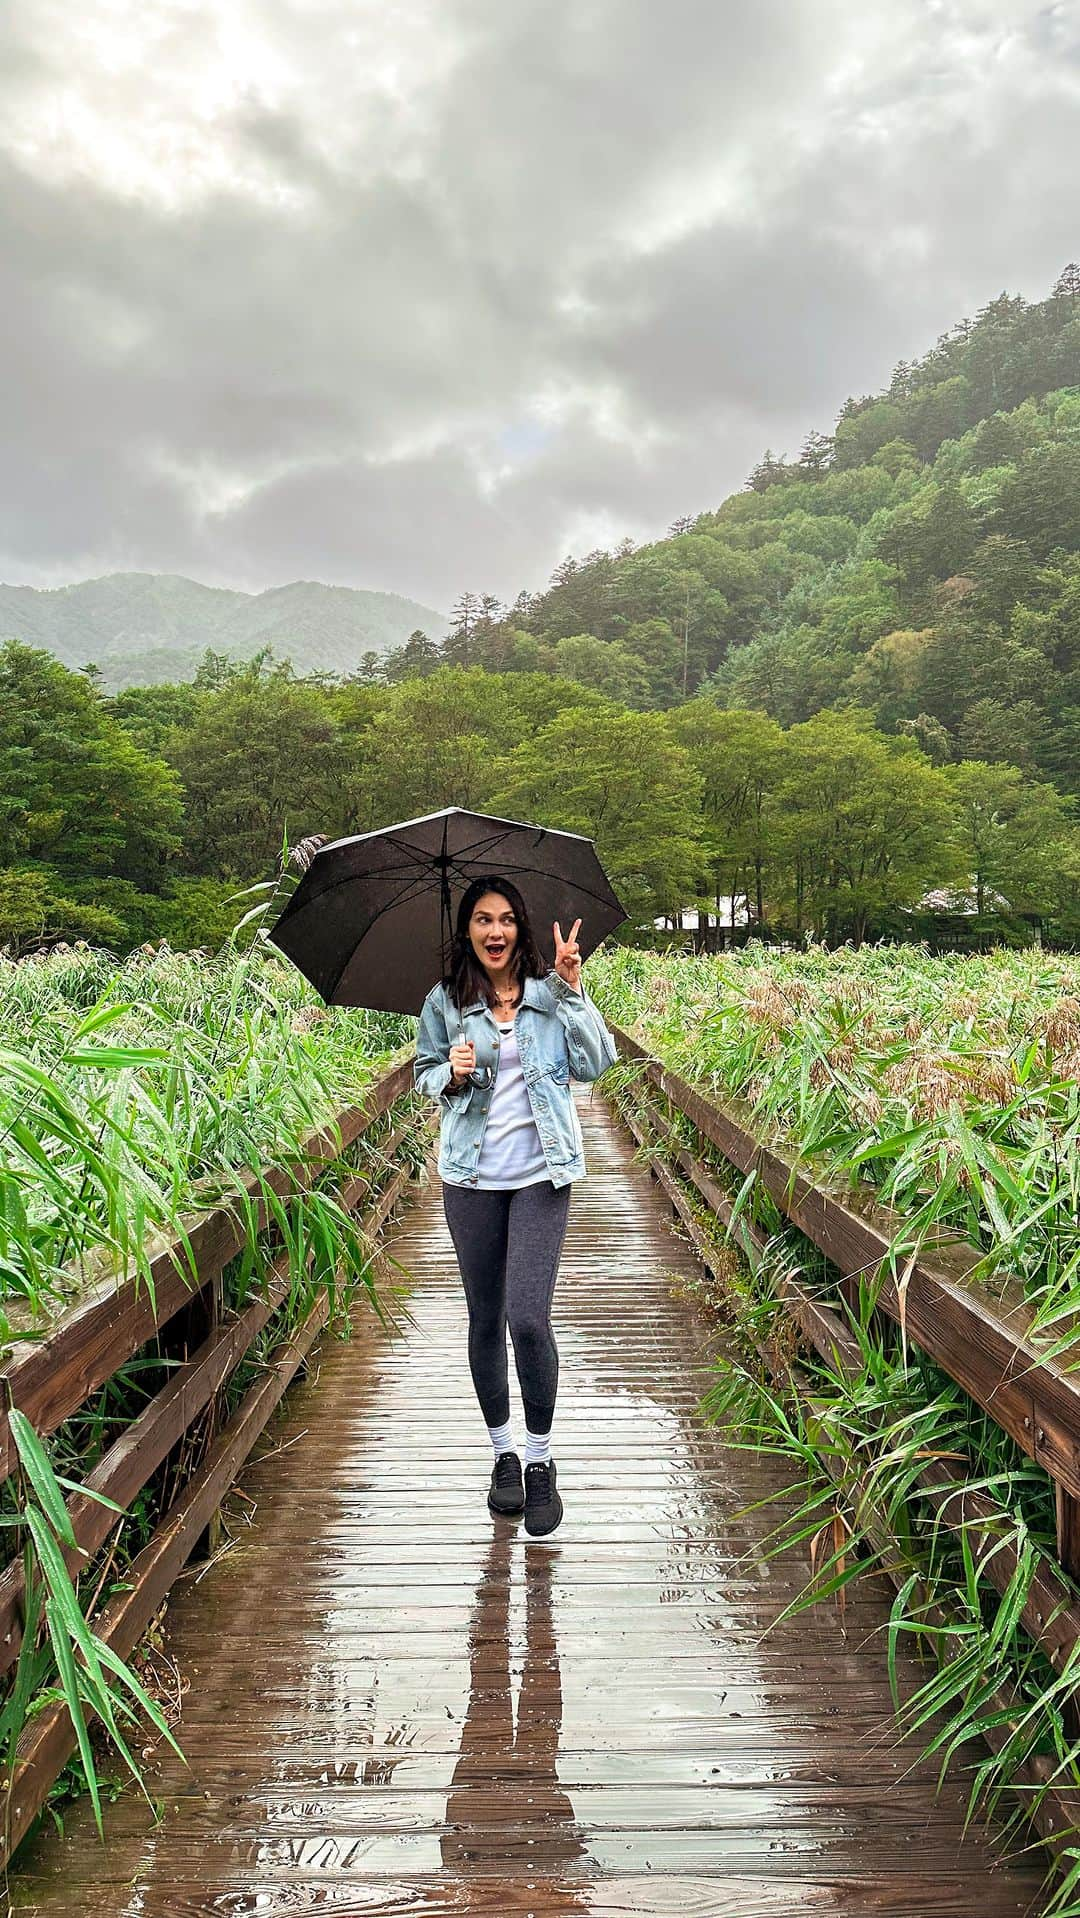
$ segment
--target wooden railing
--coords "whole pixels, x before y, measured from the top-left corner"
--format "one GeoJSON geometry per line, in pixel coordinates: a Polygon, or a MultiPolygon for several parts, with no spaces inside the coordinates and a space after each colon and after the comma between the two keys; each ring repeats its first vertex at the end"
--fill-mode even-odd
{"type": "MultiPolygon", "coordinates": [[[[736,1173],[756,1176],[782,1214],[821,1251],[837,1272],[841,1291],[853,1301],[862,1279],[873,1280],[875,1308],[890,1318],[1046,1470],[1056,1489],[1058,1567],[1046,1562],[1031,1584],[1021,1622],[1058,1672],[1076,1657],[1080,1634],[1080,1600],[1075,1583],[1080,1567],[1080,1375],[1034,1326],[1034,1314],[1015,1280],[990,1289],[972,1276],[979,1256],[966,1242],[941,1234],[916,1249],[905,1243],[905,1220],[867,1192],[840,1186],[780,1139],[763,1137],[744,1101],[708,1095],[654,1057],[629,1033],[612,1026],[620,1056],[639,1065],[637,1100],[616,1090],[612,1101],[643,1151],[700,1255],[722,1288],[730,1282],[714,1240],[700,1225],[700,1201],[754,1265],[764,1249],[764,1236],[743,1213],[738,1214],[718,1175],[676,1136],[664,1106],[682,1115],[736,1173]]],[[[927,1498],[943,1524],[965,1535],[994,1587],[1004,1591],[1016,1568],[1015,1551],[1001,1542],[1016,1531],[1013,1522],[986,1494],[959,1483],[950,1467],[930,1459],[911,1488],[911,1496],[927,1498]]],[[[839,1377],[862,1372],[860,1346],[841,1314],[792,1278],[778,1284],[778,1310],[839,1377]]],[[[1033,1816],[1044,1837],[1057,1844],[1080,1833],[1080,1793],[1050,1781],[1050,1759],[1033,1758],[1016,1782],[1038,1790],[1033,1816]]],[[[773,1339],[757,1347],[769,1369],[812,1391],[781,1341],[773,1339]]],[[[852,1460],[823,1452],[822,1465],[859,1497],[852,1460]]],[[[1003,1693],[997,1702],[1004,1713],[1016,1712],[1016,1701],[1003,1693]]],[[[1009,1731],[1005,1725],[987,1739],[1001,1747],[1009,1731]]],[[[1064,1328],[1057,1326],[1052,1344],[1060,1348],[1064,1328]]],[[[895,1583],[906,1575],[897,1565],[895,1583]]]]}
{"type": "MultiPolygon", "coordinates": [[[[16,1343],[0,1370],[0,1477],[9,1476],[17,1463],[8,1414],[18,1407],[42,1436],[53,1433],[152,1339],[171,1355],[168,1381],[100,1457],[84,1483],[126,1509],[187,1434],[196,1440],[179,1489],[145,1545],[125,1569],[123,1587],[90,1621],[97,1636],[125,1658],[139,1642],[328,1318],[327,1288],[320,1288],[301,1323],[291,1327],[272,1350],[263,1371],[219,1429],[220,1394],[231,1373],[278,1313],[290,1290],[288,1252],[274,1256],[257,1295],[238,1312],[223,1309],[223,1272],[249,1239],[250,1217],[234,1201],[193,1217],[187,1235],[195,1272],[179,1237],[155,1247],[149,1277],[131,1272],[99,1280],[56,1320],[45,1336],[16,1343]]],[[[268,1224],[267,1188],[280,1198],[305,1190],[386,1113],[391,1125],[378,1154],[385,1171],[408,1135],[429,1138],[435,1117],[415,1104],[411,1050],[382,1074],[363,1100],[305,1140],[294,1164],[240,1181],[259,1232],[268,1224]],[[396,1125],[391,1108],[404,1101],[396,1125]]],[[[43,1805],[49,1790],[76,1745],[68,1709],[55,1701],[32,1717],[21,1740],[8,1790],[8,1809],[0,1859],[5,1862],[43,1805]]],[[[357,1215],[361,1230],[375,1238],[411,1176],[407,1161],[374,1193],[369,1173],[358,1171],[335,1190],[340,1205],[357,1215]]],[[[72,1574],[88,1564],[120,1522],[108,1506],[80,1492],[67,1501],[78,1550],[65,1553],[72,1574]]],[[[9,1672],[20,1651],[24,1589],[22,1562],[17,1559],[0,1572],[0,1673],[9,1672]]]]}

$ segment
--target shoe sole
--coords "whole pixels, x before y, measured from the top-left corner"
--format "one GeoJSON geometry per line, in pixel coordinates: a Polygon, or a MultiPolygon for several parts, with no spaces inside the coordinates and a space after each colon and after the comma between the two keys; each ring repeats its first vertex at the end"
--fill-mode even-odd
{"type": "Polygon", "coordinates": [[[487,1502],[489,1511],[494,1515],[501,1516],[522,1516],[525,1510],[524,1503],[510,1507],[493,1504],[489,1497],[487,1502]]]}
{"type": "Polygon", "coordinates": [[[564,1509],[560,1499],[557,1514],[552,1522],[540,1525],[530,1524],[528,1512],[526,1511],[525,1528],[530,1537],[545,1537],[555,1531],[561,1522],[564,1515],[564,1509]]]}

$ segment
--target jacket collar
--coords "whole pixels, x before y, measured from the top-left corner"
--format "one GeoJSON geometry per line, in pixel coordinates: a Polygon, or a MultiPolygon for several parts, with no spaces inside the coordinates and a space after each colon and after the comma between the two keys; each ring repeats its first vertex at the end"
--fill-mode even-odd
{"type": "MultiPolygon", "coordinates": [[[[525,978],[522,1004],[544,1011],[551,1011],[550,1000],[543,981],[531,976],[525,978]]],[[[486,1000],[478,996],[474,1001],[466,1004],[462,1009],[462,1014],[476,1011],[487,1010],[486,1000]]]]}

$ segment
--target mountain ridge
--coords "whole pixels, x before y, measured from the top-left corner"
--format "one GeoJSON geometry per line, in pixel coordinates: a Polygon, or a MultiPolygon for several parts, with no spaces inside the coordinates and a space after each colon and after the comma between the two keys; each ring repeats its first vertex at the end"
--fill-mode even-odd
{"type": "Polygon", "coordinates": [[[241,659],[269,645],[277,657],[290,659],[298,673],[324,671],[345,674],[355,670],[366,651],[382,653],[402,644],[417,627],[439,641],[450,626],[445,616],[402,595],[306,580],[291,581],[255,592],[212,586],[177,573],[117,572],[53,587],[0,584],[0,641],[13,638],[47,650],[69,667],[97,666],[104,689],[115,692],[131,685],[192,678],[207,647],[241,659]]]}

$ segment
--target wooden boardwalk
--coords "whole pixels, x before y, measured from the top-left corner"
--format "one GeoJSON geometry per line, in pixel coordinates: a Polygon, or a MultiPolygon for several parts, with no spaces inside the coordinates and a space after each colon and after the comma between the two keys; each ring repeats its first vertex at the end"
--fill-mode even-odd
{"type": "Polygon", "coordinates": [[[707,1377],[701,1324],[670,1297],[672,1275],[697,1271],[692,1253],[668,1231],[666,1205],[603,1104],[578,1091],[591,1176],[575,1188],[555,1314],[563,1367],[555,1438],[567,1518],[553,1541],[530,1543],[516,1521],[491,1521],[483,1502],[490,1462],[465,1363],[464,1312],[437,1181],[420,1192],[394,1233],[392,1252],[414,1275],[413,1326],[389,1342],[362,1311],[352,1344],[324,1343],[318,1376],[297,1387],[244,1477],[236,1546],[173,1599],[169,1643],[190,1685],[180,1730],[191,1768],[163,1762],[154,1783],[165,1809],[158,1826],[130,1792],[108,1811],[104,1849],[82,1807],[25,1853],[10,1888],[15,1910],[42,1918],[164,1918],[490,1914],[492,1918],[681,1913],[682,1918],[934,1918],[1038,1912],[1039,1871],[1001,1862],[978,1830],[962,1840],[963,1777],[935,1796],[935,1772],[895,1745],[880,1631],[886,1604],[869,1586],[849,1603],[845,1631],[828,1608],[764,1632],[806,1577],[806,1558],[766,1563],[753,1550],[769,1520],[740,1511],[783,1481],[784,1467],[725,1447],[694,1413],[707,1377]]]}

